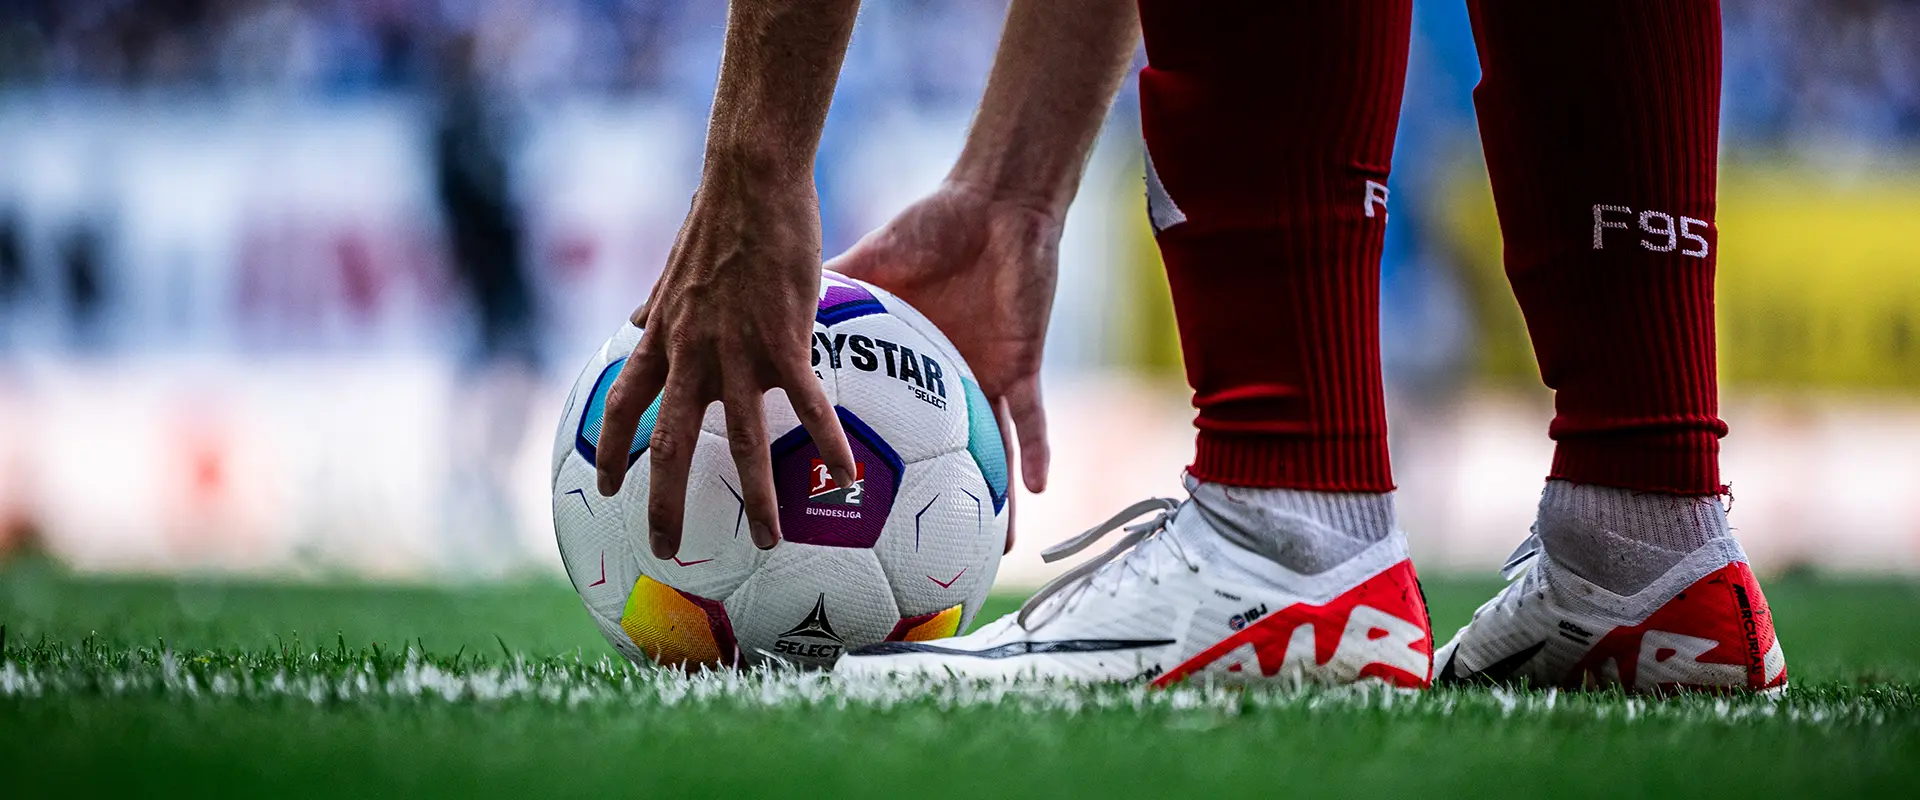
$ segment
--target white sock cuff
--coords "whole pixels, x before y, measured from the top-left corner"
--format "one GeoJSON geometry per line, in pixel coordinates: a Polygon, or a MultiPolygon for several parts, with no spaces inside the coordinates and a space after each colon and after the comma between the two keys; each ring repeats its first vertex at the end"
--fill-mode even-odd
{"type": "MultiPolygon", "coordinates": [[[[1717,496],[1685,496],[1633,491],[1620,488],[1550,480],[1543,490],[1539,506],[1539,522],[1546,529],[1572,528],[1574,534],[1609,534],[1678,553],[1688,553],[1710,541],[1730,535],[1726,513],[1717,496]]],[[[1552,536],[1561,530],[1541,530],[1542,536],[1552,536]]]]}
{"type": "Polygon", "coordinates": [[[1238,546],[1260,554],[1301,574],[1316,574],[1339,564],[1393,534],[1396,520],[1392,493],[1336,493],[1277,488],[1249,488],[1206,482],[1187,476],[1184,482],[1195,503],[1219,533],[1238,546]]]}
{"type": "Polygon", "coordinates": [[[1724,509],[1716,496],[1680,496],[1553,480],[1543,490],[1534,529],[1551,559],[1589,582],[1621,596],[1632,596],[1649,586],[1693,553],[1718,540],[1732,543],[1724,509]]]}

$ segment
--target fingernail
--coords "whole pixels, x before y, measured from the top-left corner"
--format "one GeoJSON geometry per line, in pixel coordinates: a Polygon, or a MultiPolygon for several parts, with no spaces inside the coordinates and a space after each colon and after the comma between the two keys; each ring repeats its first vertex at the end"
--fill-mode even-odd
{"type": "Polygon", "coordinates": [[[777,539],[769,528],[761,522],[750,521],[750,536],[757,548],[764,550],[772,549],[777,543],[777,539]]]}
{"type": "Polygon", "coordinates": [[[668,546],[668,537],[661,531],[650,531],[650,547],[655,557],[660,560],[671,559],[675,554],[674,550],[668,546]]]}
{"type": "Polygon", "coordinates": [[[605,472],[598,474],[597,483],[597,488],[602,497],[612,497],[617,493],[618,489],[614,476],[605,472]]]}

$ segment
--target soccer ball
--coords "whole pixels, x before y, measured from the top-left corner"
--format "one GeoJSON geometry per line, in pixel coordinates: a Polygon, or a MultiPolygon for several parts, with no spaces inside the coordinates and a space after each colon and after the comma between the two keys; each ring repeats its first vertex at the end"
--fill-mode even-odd
{"type": "Polygon", "coordinates": [[[600,630],[619,651],[634,661],[688,668],[738,666],[775,659],[806,667],[829,667],[846,648],[888,640],[923,640],[955,635],[969,624],[993,582],[1007,530],[1008,467],[996,418],[967,366],[942,332],[906,303],[870,284],[830,272],[823,276],[813,339],[813,368],[835,408],[860,467],[856,485],[839,489],[782,391],[768,392],[765,408],[783,541],[763,552],[751,542],[720,403],[709,406],[692,460],[681,550],[671,560],[656,559],[648,546],[649,443],[659,402],[646,412],[627,453],[597,452],[607,393],[642,333],[628,323],[603,346],[576,381],[557,433],[552,459],[552,500],[557,541],[568,575],[600,630]],[[603,499],[596,489],[595,465],[601,457],[625,458],[629,471],[621,492],[603,499]]]}

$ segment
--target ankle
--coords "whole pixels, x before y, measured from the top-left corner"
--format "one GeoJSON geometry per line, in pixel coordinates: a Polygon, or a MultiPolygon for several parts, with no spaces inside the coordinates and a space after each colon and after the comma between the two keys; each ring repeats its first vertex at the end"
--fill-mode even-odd
{"type": "Polygon", "coordinates": [[[1203,481],[1190,476],[1185,479],[1195,507],[1222,539],[1301,574],[1317,574],[1340,564],[1390,536],[1395,529],[1393,493],[1325,492],[1293,489],[1241,487],[1203,481]]]}
{"type": "Polygon", "coordinates": [[[1554,560],[1588,581],[1619,594],[1633,594],[1646,587],[1695,550],[1713,541],[1730,537],[1726,513],[1717,496],[1652,493],[1551,479],[1542,491],[1535,531],[1554,560]]]}

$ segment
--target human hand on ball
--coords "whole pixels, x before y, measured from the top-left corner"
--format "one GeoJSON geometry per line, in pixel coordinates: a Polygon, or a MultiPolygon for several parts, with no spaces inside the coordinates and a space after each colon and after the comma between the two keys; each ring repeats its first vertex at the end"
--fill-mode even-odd
{"type": "MultiPolygon", "coordinates": [[[[834,410],[812,370],[810,346],[820,283],[820,229],[817,194],[810,177],[775,179],[710,167],[649,300],[631,318],[644,332],[608,395],[599,446],[603,452],[626,452],[643,414],[658,395],[660,406],[649,449],[651,464],[648,516],[651,549],[658,558],[670,558],[679,551],[690,465],[707,405],[717,400],[724,405],[728,442],[738,473],[752,540],[764,550],[781,539],[762,396],[772,388],[782,388],[839,486],[852,486],[856,470],[854,457],[834,410]]],[[[604,459],[598,463],[597,486],[604,497],[617,493],[625,479],[625,459],[604,459]]]]}
{"type": "MultiPolygon", "coordinates": [[[[944,331],[974,372],[983,392],[996,409],[1004,439],[1018,439],[1023,485],[1037,493],[1045,488],[1050,457],[1039,378],[1043,347],[1057,278],[1058,246],[1064,218],[1047,204],[1011,199],[971,184],[951,179],[827,264],[826,268],[879,285],[902,298],[944,331]]],[[[1014,531],[1010,524],[1006,548],[1011,549],[1014,531]]]]}

